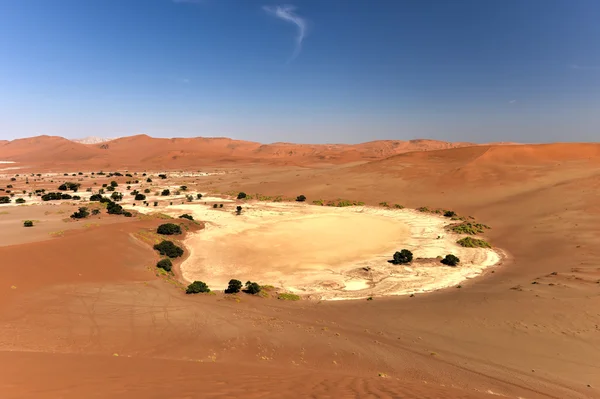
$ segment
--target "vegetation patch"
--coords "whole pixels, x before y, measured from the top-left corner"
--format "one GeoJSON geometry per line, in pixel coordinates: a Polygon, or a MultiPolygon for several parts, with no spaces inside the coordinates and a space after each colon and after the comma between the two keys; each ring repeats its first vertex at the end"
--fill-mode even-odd
{"type": "Polygon", "coordinates": [[[172,223],[168,223],[164,224],[161,224],[157,229],[157,233],[163,235],[177,235],[182,233],[181,227],[179,225],[172,223]]]}
{"type": "Polygon", "coordinates": [[[397,265],[409,263],[413,260],[413,256],[412,252],[406,249],[402,249],[402,250],[398,252],[394,252],[393,259],[389,261],[391,263],[397,265]]]}
{"type": "Polygon", "coordinates": [[[170,272],[172,269],[172,263],[170,259],[168,258],[164,258],[166,259],[161,259],[156,265],[157,268],[162,269],[168,272],[170,272]]]}
{"type": "Polygon", "coordinates": [[[228,287],[225,291],[226,294],[233,294],[238,293],[241,291],[242,287],[242,283],[240,280],[232,279],[228,282],[228,287]]]}
{"type": "Polygon", "coordinates": [[[491,248],[491,245],[487,242],[483,240],[470,237],[465,237],[457,241],[457,244],[461,245],[462,247],[477,248],[491,248]]]}
{"type": "Polygon", "coordinates": [[[478,234],[483,233],[485,229],[490,229],[490,227],[484,224],[467,222],[451,225],[448,227],[452,232],[460,234],[465,234],[474,235],[478,234]]]}
{"type": "Polygon", "coordinates": [[[445,258],[440,261],[443,264],[454,267],[457,266],[460,261],[460,259],[454,255],[452,254],[447,254],[445,258]]]}
{"type": "Polygon", "coordinates": [[[182,256],[184,252],[182,248],[176,245],[171,241],[167,241],[165,240],[158,244],[155,244],[153,248],[158,251],[162,255],[167,256],[170,258],[174,258],[182,256]]]}
{"type": "Polygon", "coordinates": [[[24,227],[33,227],[34,224],[32,220],[25,220],[23,223],[24,227]]]}
{"type": "Polygon", "coordinates": [[[210,290],[208,286],[205,282],[199,281],[195,281],[189,285],[186,290],[186,294],[209,293],[211,291],[210,290]]]}
{"type": "Polygon", "coordinates": [[[278,299],[283,300],[293,301],[297,301],[301,299],[300,296],[292,293],[279,293],[277,297],[278,299]]]}

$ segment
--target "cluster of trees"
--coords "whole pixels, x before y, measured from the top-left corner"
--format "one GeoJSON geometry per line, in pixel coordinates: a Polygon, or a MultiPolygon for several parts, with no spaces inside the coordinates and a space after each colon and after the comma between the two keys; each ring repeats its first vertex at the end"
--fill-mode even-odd
{"type": "Polygon", "coordinates": [[[161,224],[157,229],[157,233],[163,235],[170,235],[181,234],[182,232],[181,228],[179,225],[172,223],[167,223],[165,224],[161,224]]]}
{"type": "Polygon", "coordinates": [[[81,185],[82,184],[70,182],[65,182],[58,187],[58,190],[65,191],[70,190],[74,192],[77,192],[81,185]]]}
{"type": "Polygon", "coordinates": [[[454,255],[452,254],[448,254],[445,258],[441,260],[441,263],[446,265],[454,267],[457,266],[460,261],[460,259],[454,255]]]}
{"type": "Polygon", "coordinates": [[[184,215],[180,215],[179,218],[187,219],[192,221],[194,220],[193,216],[192,216],[188,214],[182,214],[184,215]]]}
{"type": "Polygon", "coordinates": [[[8,196],[0,196],[0,204],[6,204],[11,202],[11,198],[8,196]]]}
{"type": "Polygon", "coordinates": [[[80,207],[78,211],[73,213],[70,217],[74,219],[80,219],[88,217],[90,214],[90,213],[86,207],[80,207]]]}
{"type": "Polygon", "coordinates": [[[182,248],[176,245],[171,241],[163,240],[160,244],[155,244],[153,248],[158,251],[161,255],[166,256],[170,258],[176,258],[182,256],[184,252],[182,248]]]}
{"type": "Polygon", "coordinates": [[[397,252],[394,253],[393,258],[390,262],[391,263],[397,265],[409,263],[413,260],[413,256],[412,252],[406,249],[402,249],[401,251],[397,252]]]}
{"type": "MultiPolygon", "coordinates": [[[[226,294],[233,294],[238,293],[242,291],[243,285],[241,281],[236,279],[231,279],[228,284],[228,288],[225,291],[226,294]]],[[[260,285],[255,282],[247,281],[243,290],[246,293],[255,295],[259,293],[262,289],[260,285]]]]}
{"type": "Polygon", "coordinates": [[[90,201],[98,201],[102,203],[107,203],[107,213],[109,214],[122,215],[126,217],[133,217],[132,213],[123,209],[121,205],[118,204],[110,199],[99,194],[95,194],[90,197],[90,201]]]}
{"type": "Polygon", "coordinates": [[[71,195],[58,192],[51,192],[45,194],[41,196],[42,201],[63,200],[70,199],[74,198],[71,195]]]}

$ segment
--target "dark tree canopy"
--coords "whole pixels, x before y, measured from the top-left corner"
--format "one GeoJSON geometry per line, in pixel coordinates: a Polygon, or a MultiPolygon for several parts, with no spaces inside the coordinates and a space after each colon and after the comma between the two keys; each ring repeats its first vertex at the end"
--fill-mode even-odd
{"type": "Polygon", "coordinates": [[[74,219],[80,219],[88,217],[90,214],[90,213],[86,207],[80,207],[78,211],[73,213],[70,217],[74,219]]]}
{"type": "Polygon", "coordinates": [[[167,224],[161,224],[157,229],[157,234],[168,235],[181,234],[182,232],[181,228],[179,225],[171,223],[165,223],[167,224]]]}
{"type": "Polygon", "coordinates": [[[183,249],[175,245],[173,242],[165,240],[158,244],[154,244],[154,249],[158,251],[162,255],[168,256],[170,258],[174,258],[182,256],[184,252],[183,249]]]}
{"type": "Polygon", "coordinates": [[[399,252],[395,252],[393,256],[393,259],[391,263],[398,265],[401,264],[409,263],[413,260],[413,256],[412,252],[406,249],[403,249],[399,252]]]}
{"type": "Polygon", "coordinates": [[[146,199],[146,196],[143,194],[137,193],[135,196],[135,200],[138,201],[142,201],[146,199]]]}
{"type": "Polygon", "coordinates": [[[240,292],[242,288],[242,283],[240,280],[232,279],[229,282],[228,287],[225,291],[225,293],[230,294],[232,294],[240,292]]]}
{"type": "Polygon", "coordinates": [[[261,290],[261,288],[259,284],[255,282],[247,281],[245,285],[245,292],[251,294],[256,294],[260,292],[261,290]]]}
{"type": "Polygon", "coordinates": [[[33,227],[33,221],[31,220],[25,220],[24,223],[24,227],[33,227]]]}
{"type": "Polygon", "coordinates": [[[163,269],[168,272],[172,270],[172,263],[170,259],[168,258],[167,258],[160,260],[155,267],[163,269]]]}
{"type": "Polygon", "coordinates": [[[169,189],[165,189],[161,192],[161,196],[168,196],[170,195],[170,191],[169,189]]]}
{"type": "Polygon", "coordinates": [[[300,202],[304,202],[306,199],[307,198],[303,195],[299,195],[296,199],[296,201],[300,202]]]}
{"type": "Polygon", "coordinates": [[[206,283],[201,281],[195,281],[189,285],[186,290],[186,294],[206,293],[210,292],[210,290],[206,283]]]}
{"type": "Polygon", "coordinates": [[[0,196],[0,204],[6,204],[11,202],[11,200],[9,196],[0,196]]]}
{"type": "Polygon", "coordinates": [[[181,218],[191,220],[193,221],[194,220],[193,216],[192,216],[188,214],[182,214],[184,215],[180,215],[179,218],[181,218]]]}
{"type": "Polygon", "coordinates": [[[460,259],[454,255],[452,254],[447,254],[445,258],[441,260],[441,263],[450,266],[457,266],[460,261],[460,259]]]}
{"type": "Polygon", "coordinates": [[[248,195],[244,192],[239,192],[237,198],[238,199],[245,199],[247,196],[248,195]]]}

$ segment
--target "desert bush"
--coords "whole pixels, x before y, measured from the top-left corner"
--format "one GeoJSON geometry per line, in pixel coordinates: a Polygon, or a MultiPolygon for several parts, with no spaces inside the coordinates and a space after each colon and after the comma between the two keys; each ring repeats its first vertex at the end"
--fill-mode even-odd
{"type": "Polygon", "coordinates": [[[306,201],[306,196],[302,195],[298,195],[300,196],[297,196],[296,201],[298,202],[302,202],[306,201]]]}
{"type": "Polygon", "coordinates": [[[139,194],[139,193],[135,195],[135,200],[138,201],[142,201],[146,199],[146,196],[143,194],[139,194]]]}
{"type": "Polygon", "coordinates": [[[443,215],[445,217],[455,217],[456,215],[456,213],[455,212],[450,210],[446,210],[443,215]]]}
{"type": "Polygon", "coordinates": [[[114,201],[121,201],[123,197],[123,194],[118,192],[113,192],[110,198],[114,201]]]}
{"type": "Polygon", "coordinates": [[[15,200],[15,203],[20,204],[22,204],[26,202],[27,201],[23,198],[19,198],[15,200]]]}
{"type": "Polygon", "coordinates": [[[429,208],[424,206],[425,207],[419,207],[417,210],[421,212],[430,212],[430,209],[429,208]]]}
{"type": "Polygon", "coordinates": [[[18,180],[14,177],[13,177],[9,180],[11,181],[15,181],[18,180]]]}
{"type": "Polygon", "coordinates": [[[165,258],[161,260],[156,264],[157,269],[158,268],[160,268],[168,272],[170,272],[172,269],[172,263],[170,259],[169,258],[165,258]]]}
{"type": "Polygon", "coordinates": [[[187,219],[192,221],[194,220],[193,216],[192,216],[188,214],[182,214],[184,215],[180,215],[179,218],[187,219]]]}
{"type": "Polygon", "coordinates": [[[413,256],[412,252],[406,249],[403,249],[399,252],[395,252],[393,256],[393,260],[390,262],[396,265],[409,263],[413,260],[413,256]]]}
{"type": "Polygon", "coordinates": [[[450,266],[456,266],[460,261],[460,259],[454,255],[452,254],[447,254],[445,258],[441,260],[441,263],[450,266]]]}
{"type": "Polygon", "coordinates": [[[33,225],[34,225],[32,220],[25,220],[23,223],[24,227],[33,227],[33,225]]]}
{"type": "Polygon", "coordinates": [[[144,192],[146,194],[148,194],[152,191],[149,189],[145,189],[144,192]]]}
{"type": "Polygon", "coordinates": [[[71,197],[73,198],[71,199],[76,200],[81,200],[81,197],[77,195],[75,195],[71,197]]]}
{"type": "Polygon", "coordinates": [[[118,185],[119,184],[115,181],[111,181],[110,184],[111,187],[117,187],[118,185]]]}
{"type": "Polygon", "coordinates": [[[11,189],[13,188],[13,185],[10,185],[10,184],[5,187],[11,189]]]}
{"type": "Polygon", "coordinates": [[[201,193],[197,193],[199,194],[196,194],[197,199],[202,199],[203,195],[201,193]]]}
{"type": "Polygon", "coordinates": [[[86,207],[80,207],[78,211],[73,213],[70,217],[74,219],[80,219],[88,217],[90,214],[90,213],[86,207]]]}
{"type": "Polygon", "coordinates": [[[484,248],[491,248],[491,245],[487,242],[483,240],[470,237],[465,237],[457,241],[458,244],[464,247],[477,248],[477,247],[484,248]]]}
{"type": "Polygon", "coordinates": [[[124,211],[123,214],[124,217],[132,217],[133,215],[132,213],[128,211],[124,211]]]}
{"type": "Polygon", "coordinates": [[[81,185],[78,183],[69,182],[65,182],[58,187],[58,191],[59,190],[63,191],[70,190],[74,192],[77,192],[79,188],[81,185]]]}
{"type": "Polygon", "coordinates": [[[259,284],[255,282],[247,281],[245,285],[245,289],[244,292],[251,294],[258,294],[261,290],[261,288],[259,284]]]}
{"type": "Polygon", "coordinates": [[[156,200],[153,204],[154,207],[157,207],[158,206],[158,202],[156,200]]]}
{"type": "Polygon", "coordinates": [[[111,201],[107,203],[107,213],[109,214],[113,214],[120,215],[124,213],[122,206],[114,202],[111,201]]]}
{"type": "Polygon", "coordinates": [[[158,244],[155,244],[153,248],[158,251],[162,255],[167,256],[170,258],[174,258],[182,256],[184,252],[183,249],[174,244],[172,241],[165,241],[165,240],[158,244]]]}
{"type": "Polygon", "coordinates": [[[380,202],[379,205],[383,207],[389,207],[389,204],[386,202],[380,202]]]}
{"type": "Polygon", "coordinates": [[[188,187],[184,185],[179,187],[181,188],[180,189],[183,191],[187,191],[188,187]]]}
{"type": "Polygon", "coordinates": [[[157,229],[157,233],[163,235],[171,235],[180,234],[182,233],[181,228],[179,225],[171,223],[167,223],[165,224],[161,224],[157,229]]]}
{"type": "Polygon", "coordinates": [[[490,229],[490,227],[486,225],[478,223],[465,222],[465,223],[458,224],[450,226],[450,230],[456,233],[463,234],[475,235],[484,232],[484,229],[490,229]]]}
{"type": "Polygon", "coordinates": [[[223,208],[223,204],[219,204],[219,208],[223,208]]]}
{"type": "Polygon", "coordinates": [[[228,288],[225,291],[225,293],[230,294],[239,293],[242,288],[242,284],[241,280],[231,279],[228,284],[228,288]]]}
{"type": "Polygon", "coordinates": [[[186,290],[186,294],[206,293],[210,292],[210,290],[206,283],[205,283],[201,281],[195,281],[189,285],[186,290]]]}
{"type": "Polygon", "coordinates": [[[243,199],[245,199],[247,196],[248,195],[244,192],[239,192],[237,196],[237,198],[238,200],[243,199]]]}
{"type": "Polygon", "coordinates": [[[169,189],[165,189],[161,192],[161,196],[168,196],[170,195],[170,191],[169,189]]]}
{"type": "Polygon", "coordinates": [[[218,204],[214,203],[216,204],[213,204],[213,208],[216,208],[214,209],[218,208],[218,204]]]}
{"type": "Polygon", "coordinates": [[[159,174],[159,176],[158,174],[159,178],[163,179],[167,179],[167,175],[165,174],[159,174]]]}
{"type": "Polygon", "coordinates": [[[90,201],[101,201],[102,197],[103,198],[101,194],[92,194],[94,195],[90,196],[90,201]]]}
{"type": "Polygon", "coordinates": [[[237,206],[236,209],[236,214],[239,215],[240,215],[242,211],[242,207],[241,206],[237,206]]]}
{"type": "Polygon", "coordinates": [[[318,200],[313,200],[312,203],[314,205],[318,205],[322,206],[324,205],[324,201],[320,199],[318,200]]]}
{"type": "Polygon", "coordinates": [[[278,299],[282,300],[297,301],[301,299],[300,296],[292,293],[279,293],[277,297],[278,299]]]}
{"type": "Polygon", "coordinates": [[[151,178],[147,178],[146,181],[147,183],[151,183],[152,181],[152,179],[151,178]]]}
{"type": "Polygon", "coordinates": [[[193,196],[191,195],[187,195],[186,198],[188,202],[192,202],[193,200],[193,196]]]}
{"type": "Polygon", "coordinates": [[[394,204],[394,208],[398,209],[402,209],[405,207],[402,205],[398,204],[394,204]]]}

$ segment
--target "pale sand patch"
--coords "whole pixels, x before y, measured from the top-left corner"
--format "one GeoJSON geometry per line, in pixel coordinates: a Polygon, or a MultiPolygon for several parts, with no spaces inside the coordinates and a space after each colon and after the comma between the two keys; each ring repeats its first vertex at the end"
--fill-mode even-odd
{"type": "Polygon", "coordinates": [[[378,295],[404,295],[419,292],[425,292],[456,285],[465,280],[481,274],[484,269],[499,262],[500,258],[498,252],[488,249],[460,247],[455,241],[461,236],[446,233],[443,227],[452,222],[447,218],[410,210],[391,210],[367,207],[332,208],[290,203],[244,203],[243,215],[237,216],[233,205],[217,210],[205,205],[187,204],[161,207],[159,211],[176,216],[182,213],[191,213],[196,220],[206,221],[206,228],[189,236],[184,242],[191,254],[181,266],[183,276],[186,281],[203,280],[214,290],[224,289],[230,279],[250,280],[281,287],[288,291],[331,300],[363,298],[378,295]],[[404,248],[411,250],[416,258],[433,258],[452,253],[462,260],[458,267],[443,266],[438,259],[422,260],[408,266],[398,266],[387,263],[394,252],[404,248]]]}

